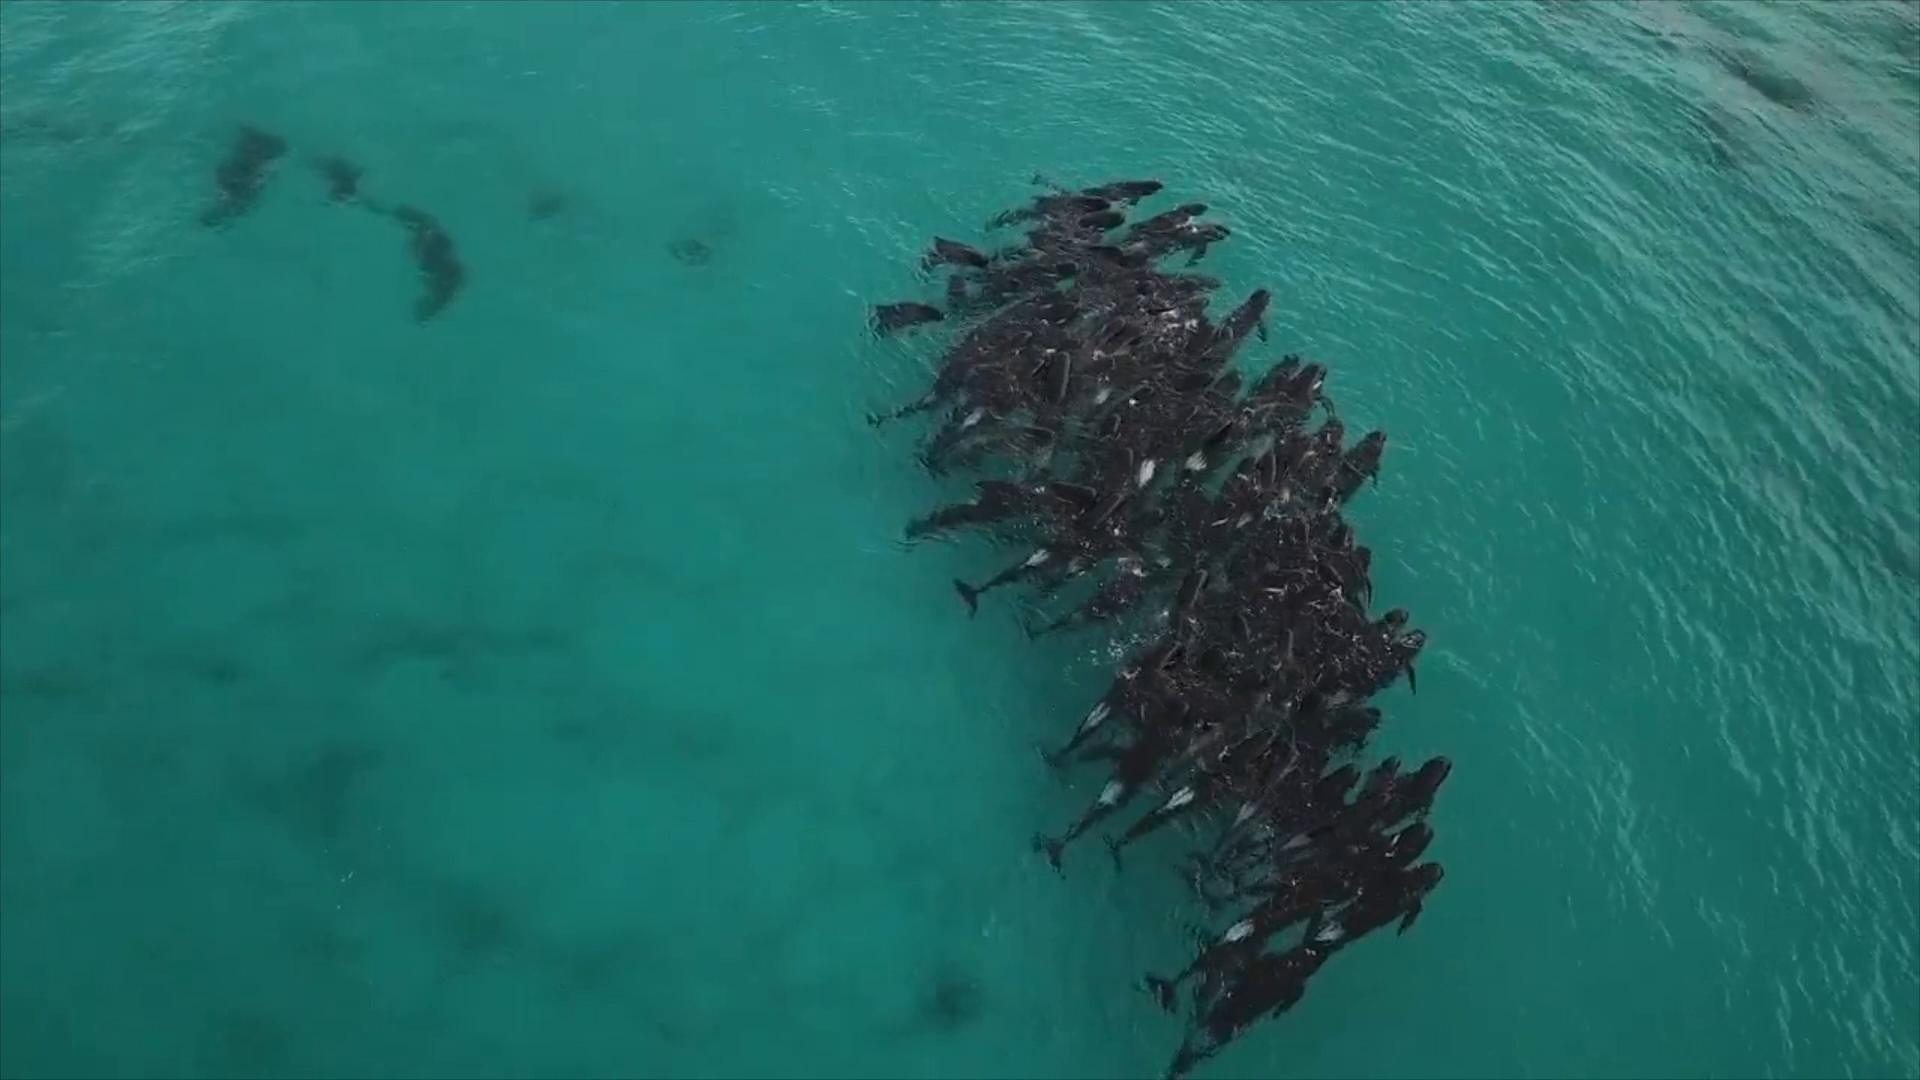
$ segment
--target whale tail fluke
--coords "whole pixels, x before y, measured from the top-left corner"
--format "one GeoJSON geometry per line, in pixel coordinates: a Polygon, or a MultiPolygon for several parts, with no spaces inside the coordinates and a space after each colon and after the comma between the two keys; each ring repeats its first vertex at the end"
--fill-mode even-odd
{"type": "Polygon", "coordinates": [[[1173,981],[1148,973],[1143,979],[1143,988],[1153,995],[1156,1001],[1164,1011],[1171,1013],[1175,1010],[1176,996],[1176,987],[1173,981]]]}
{"type": "Polygon", "coordinates": [[[1065,841],[1050,838],[1042,834],[1035,834],[1032,840],[1033,850],[1044,855],[1055,870],[1063,873],[1062,860],[1065,845],[1065,841]]]}
{"type": "Polygon", "coordinates": [[[970,616],[977,615],[979,597],[981,590],[968,584],[962,580],[955,578],[953,583],[956,590],[967,606],[970,616]]]}

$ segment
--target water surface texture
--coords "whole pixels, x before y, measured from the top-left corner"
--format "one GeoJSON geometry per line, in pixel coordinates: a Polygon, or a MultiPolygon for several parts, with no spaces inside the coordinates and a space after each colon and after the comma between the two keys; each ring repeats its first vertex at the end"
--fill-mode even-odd
{"type": "Polygon", "coordinates": [[[977,543],[898,549],[903,522],[954,494],[915,466],[907,429],[874,433],[860,417],[920,386],[934,337],[874,342],[863,305],[915,295],[917,247],[1028,197],[1035,171],[1072,183],[1155,175],[1236,229],[1207,265],[1235,293],[1274,288],[1273,345],[1325,361],[1348,429],[1392,433],[1381,484],[1354,504],[1382,607],[1405,605],[1430,635],[1416,696],[1396,687],[1375,750],[1456,761],[1433,818],[1448,876],[1413,932],[1372,937],[1323,971],[1300,1006],[1211,1062],[1201,1076],[1913,1076],[1920,1062],[1920,7],[1392,5],[60,5],[10,2],[0,8],[0,1062],[7,1076],[1113,1076],[1157,1073],[1179,1033],[1131,983],[1184,957],[1192,911],[1155,860],[1075,859],[1061,881],[1025,845],[1090,796],[1053,780],[1031,751],[1085,711],[1109,661],[1093,636],[1029,644],[1002,603],[969,622],[948,584],[1005,559],[977,543]],[[369,196],[426,211],[457,247],[462,287],[426,322],[407,229],[330,196],[316,158],[353,160],[369,196]],[[208,229],[217,169],[244,122],[287,142],[246,212],[208,229]]]}

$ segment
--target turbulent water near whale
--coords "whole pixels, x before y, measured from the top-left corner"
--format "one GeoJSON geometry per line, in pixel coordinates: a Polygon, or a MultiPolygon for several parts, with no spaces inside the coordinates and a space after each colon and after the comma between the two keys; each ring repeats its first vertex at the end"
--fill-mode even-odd
{"type": "MultiPolygon", "coordinates": [[[[1179,792],[1152,785],[1047,858],[1106,792],[1115,764],[1046,765],[1144,643],[1093,616],[1035,638],[1039,573],[963,598],[1035,553],[971,531],[902,544],[902,527],[980,496],[964,459],[990,427],[995,461],[1040,452],[1029,424],[968,424],[927,469],[927,441],[971,410],[867,423],[924,395],[1007,244],[1036,224],[984,225],[1054,188],[1159,178],[1106,237],[1193,200],[1231,237],[1165,254],[1160,271],[1212,278],[1214,328],[1260,288],[1271,297],[1224,361],[1249,389],[1290,352],[1323,367],[1350,454],[1368,431],[1387,434],[1376,475],[1339,513],[1370,557],[1368,618],[1403,608],[1422,634],[1416,689],[1392,679],[1354,773],[1452,763],[1405,849],[1446,871],[1404,936],[1388,924],[1321,961],[1299,925],[1273,950],[1314,968],[1297,1002],[1224,1043],[1193,1076],[1914,1075],[1920,1071],[1920,9],[1910,4],[178,5],[0,4],[0,1072],[8,1076],[1150,1076],[1204,1034],[1225,980],[1191,975],[1168,1015],[1141,977],[1180,974],[1241,909],[1208,910],[1180,866],[1211,835],[1177,822],[1103,849],[1179,792]]],[[[1193,654],[1228,662],[1235,573],[1178,575],[1131,627],[1182,612],[1223,629],[1193,654]]],[[[1032,404],[1099,394],[1077,360],[1031,370],[1032,404]]],[[[1136,490],[1172,491],[1185,462],[1129,463],[1136,490]]],[[[1402,910],[1397,900],[1321,918],[1308,938],[1402,910]]],[[[1098,503],[1063,521],[1132,520],[1098,503]]]]}

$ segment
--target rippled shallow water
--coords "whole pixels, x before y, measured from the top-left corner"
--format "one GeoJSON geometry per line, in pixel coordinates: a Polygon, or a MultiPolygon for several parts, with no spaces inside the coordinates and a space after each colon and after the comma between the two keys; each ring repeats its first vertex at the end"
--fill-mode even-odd
{"type": "Polygon", "coordinates": [[[1302,1005],[1217,1060],[1203,1076],[1910,1075],[1920,1071],[1920,613],[1920,9],[1911,6],[1273,5],[42,6],[0,6],[0,1065],[7,1075],[1137,1075],[1159,1070],[1178,1035],[1128,981],[1181,955],[1188,912],[1171,877],[1083,858],[1061,882],[1024,848],[1088,796],[1053,783],[1028,747],[1068,725],[1100,681],[1096,641],[1027,644],[1003,605],[966,621],[946,582],[995,562],[976,546],[897,551],[897,529],[944,493],[859,416],[913,386],[926,351],[862,336],[862,304],[910,293],[917,246],[1025,197],[1034,171],[1074,182],[1149,174],[1210,203],[1237,232],[1208,262],[1232,289],[1275,288],[1274,346],[1326,361],[1344,419],[1393,434],[1382,483],[1356,507],[1382,605],[1407,605],[1431,635],[1417,697],[1394,691],[1377,749],[1457,762],[1434,819],[1449,877],[1413,933],[1362,944],[1317,978],[1302,1005]],[[414,274],[392,225],[330,205],[306,159],[328,152],[360,161],[368,190],[431,209],[458,242],[469,286],[435,322],[411,323],[414,274]],[[250,216],[222,232],[197,227],[236,122],[280,132],[294,149],[250,216]]]}

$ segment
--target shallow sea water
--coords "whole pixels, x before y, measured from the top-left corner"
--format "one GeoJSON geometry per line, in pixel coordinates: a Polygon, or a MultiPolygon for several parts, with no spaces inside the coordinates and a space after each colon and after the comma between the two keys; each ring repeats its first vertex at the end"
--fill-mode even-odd
{"type": "Polygon", "coordinates": [[[977,543],[900,550],[900,525],[954,493],[915,467],[908,428],[874,433],[861,415],[913,394],[938,337],[874,343],[863,305],[914,295],[919,247],[1028,197],[1035,171],[1069,183],[1155,175],[1236,229],[1206,264],[1235,291],[1275,289],[1272,347],[1325,361],[1343,419],[1392,434],[1381,483],[1354,508],[1382,606],[1405,605],[1431,636],[1416,695],[1393,690],[1375,751],[1455,760],[1434,820],[1448,877],[1412,933],[1370,939],[1326,968],[1299,1007],[1209,1064],[1202,1076],[1894,1076],[1920,1070],[1920,6],[1483,5],[33,4],[0,10],[0,1071],[10,1076],[1105,1076],[1158,1074],[1179,1033],[1130,982],[1181,957],[1192,909],[1149,851],[1117,876],[1092,847],[1056,878],[1025,840],[1073,813],[1099,781],[1057,784],[1030,749],[1068,729],[1103,681],[1100,639],[1028,643],[1004,602],[968,621],[947,582],[999,561],[977,543]],[[328,201],[309,160],[332,152],[363,163],[367,191],[430,209],[454,236],[470,282],[442,317],[413,323],[414,270],[393,224],[328,201]],[[237,122],[279,132],[293,147],[253,213],[218,231],[196,224],[237,122]]]}

